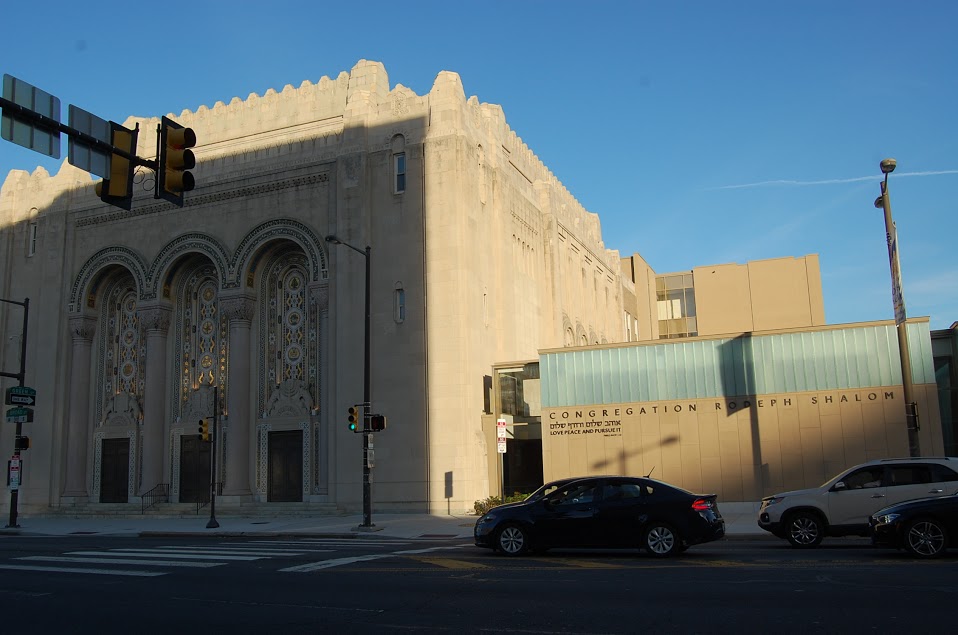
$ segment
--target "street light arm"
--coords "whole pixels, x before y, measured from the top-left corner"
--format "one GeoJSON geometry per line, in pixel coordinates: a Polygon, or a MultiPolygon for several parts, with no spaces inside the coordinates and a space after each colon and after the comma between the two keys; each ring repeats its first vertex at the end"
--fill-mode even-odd
{"type": "Polygon", "coordinates": [[[364,256],[368,256],[367,251],[361,249],[338,238],[334,235],[327,235],[325,238],[326,242],[334,244],[341,245],[345,246],[359,253],[364,256]]]}

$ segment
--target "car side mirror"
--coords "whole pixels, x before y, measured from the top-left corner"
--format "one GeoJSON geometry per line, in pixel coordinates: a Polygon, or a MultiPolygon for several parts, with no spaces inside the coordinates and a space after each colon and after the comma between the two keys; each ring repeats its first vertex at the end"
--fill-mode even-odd
{"type": "Polygon", "coordinates": [[[832,489],[834,491],[839,491],[847,489],[846,484],[842,481],[838,481],[840,482],[835,483],[832,489]]]}

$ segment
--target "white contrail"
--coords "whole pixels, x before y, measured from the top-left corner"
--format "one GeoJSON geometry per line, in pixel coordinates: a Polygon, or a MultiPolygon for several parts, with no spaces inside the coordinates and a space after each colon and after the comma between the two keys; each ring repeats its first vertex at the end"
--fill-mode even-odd
{"type": "MultiPolygon", "coordinates": [[[[830,179],[811,181],[783,180],[773,180],[743,184],[718,186],[710,189],[738,189],[759,187],[766,186],[806,186],[840,184],[844,184],[877,180],[881,180],[881,175],[874,175],[870,176],[841,179],[830,179]]],[[[925,176],[958,174],[958,170],[941,170],[937,171],[931,171],[896,173],[895,178],[914,176],[925,176]]]]}

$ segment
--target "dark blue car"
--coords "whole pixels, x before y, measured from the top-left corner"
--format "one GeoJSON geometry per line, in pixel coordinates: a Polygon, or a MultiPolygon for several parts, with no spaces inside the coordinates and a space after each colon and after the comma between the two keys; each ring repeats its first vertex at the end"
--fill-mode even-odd
{"type": "Polygon", "coordinates": [[[958,494],[940,497],[920,499],[897,504],[878,511],[870,517],[870,531],[873,544],[877,546],[903,549],[916,557],[925,558],[934,558],[943,555],[950,546],[958,546],[958,494]]]}
{"type": "Polygon", "coordinates": [[[692,545],[720,539],[725,533],[724,521],[718,509],[716,495],[697,495],[669,484],[649,478],[604,476],[564,480],[547,484],[524,501],[495,507],[478,519],[474,531],[475,544],[508,555],[515,555],[557,547],[616,548],[640,548],[655,556],[669,556],[679,553],[692,545]]]}

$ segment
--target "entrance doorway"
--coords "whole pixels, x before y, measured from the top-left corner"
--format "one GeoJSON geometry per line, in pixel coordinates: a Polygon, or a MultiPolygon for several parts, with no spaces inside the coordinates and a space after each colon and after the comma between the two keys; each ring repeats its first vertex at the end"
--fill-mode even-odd
{"type": "Polygon", "coordinates": [[[180,502],[195,503],[207,503],[210,499],[211,443],[203,441],[199,435],[182,435],[181,440],[180,467],[180,502]]]}
{"type": "Polygon", "coordinates": [[[101,465],[101,480],[100,503],[128,503],[129,473],[129,450],[130,442],[129,438],[111,438],[102,440],[101,465]]]}
{"type": "Polygon", "coordinates": [[[303,435],[301,430],[270,432],[268,440],[268,502],[301,502],[303,489],[303,435]]]}

